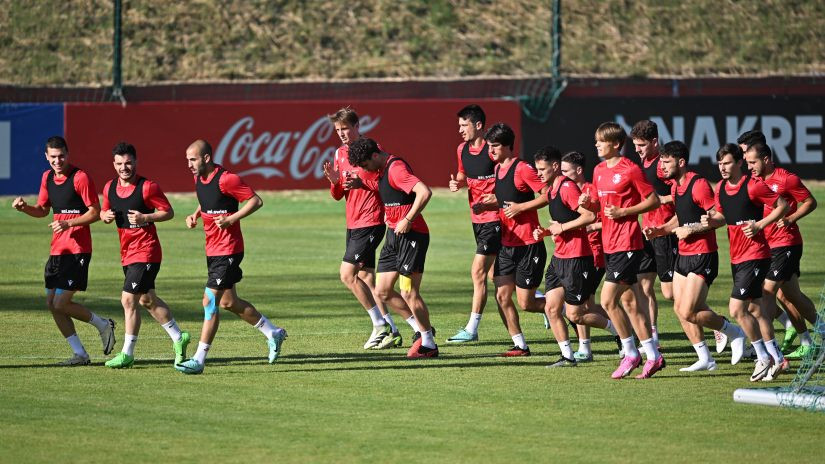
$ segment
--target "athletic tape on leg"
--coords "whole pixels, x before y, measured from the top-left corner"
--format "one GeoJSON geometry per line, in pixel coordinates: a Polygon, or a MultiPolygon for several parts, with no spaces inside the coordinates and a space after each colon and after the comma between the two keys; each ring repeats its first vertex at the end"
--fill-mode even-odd
{"type": "Polygon", "coordinates": [[[213,316],[217,313],[218,310],[216,305],[215,296],[207,287],[205,290],[205,295],[209,301],[208,305],[204,306],[204,316],[205,320],[211,320],[213,316]]]}
{"type": "Polygon", "coordinates": [[[412,281],[409,276],[400,275],[399,282],[399,287],[401,291],[411,291],[412,287],[412,281]]]}

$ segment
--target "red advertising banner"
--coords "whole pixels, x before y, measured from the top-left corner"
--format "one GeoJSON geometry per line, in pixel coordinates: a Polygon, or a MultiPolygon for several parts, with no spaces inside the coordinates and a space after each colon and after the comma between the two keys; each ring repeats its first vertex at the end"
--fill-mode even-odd
{"type": "Polygon", "coordinates": [[[185,158],[185,149],[197,138],[208,140],[213,147],[215,161],[241,176],[252,187],[259,190],[318,189],[329,185],[322,172],[323,162],[332,160],[340,141],[326,116],[349,103],[359,113],[361,133],[378,141],[384,150],[406,158],[422,181],[434,187],[447,185],[450,173],[456,171],[456,147],[461,141],[456,114],[465,104],[479,103],[486,112],[488,125],[502,120],[513,128],[517,136],[517,151],[520,146],[521,113],[517,102],[502,100],[411,100],[300,102],[260,102],[136,103],[123,107],[118,104],[66,104],[65,133],[73,162],[87,171],[98,185],[115,176],[110,149],[120,140],[134,144],[138,154],[138,172],[156,181],[168,192],[186,192],[195,189],[185,158]]]}

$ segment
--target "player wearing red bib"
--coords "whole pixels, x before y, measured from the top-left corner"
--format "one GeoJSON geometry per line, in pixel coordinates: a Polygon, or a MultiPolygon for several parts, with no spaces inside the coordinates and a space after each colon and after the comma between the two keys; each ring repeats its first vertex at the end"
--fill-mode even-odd
{"type": "Polygon", "coordinates": [[[90,365],[89,356],[77,335],[72,318],[91,324],[98,329],[103,346],[103,355],[108,355],[115,345],[114,321],[102,318],[85,307],[73,301],[74,292],[86,290],[92,250],[92,241],[89,225],[99,219],[100,207],[93,182],[86,173],[68,162],[69,150],[65,140],[57,135],[47,139],[45,155],[51,169],[44,172],[36,206],[28,205],[22,197],[16,197],[11,205],[19,211],[36,218],[47,217],[50,208],[54,213],[53,221],[49,225],[53,232],[50,253],[44,272],[47,305],[58,328],[69,344],[73,352],[72,357],[58,364],[64,366],[90,365]]]}
{"type": "Polygon", "coordinates": [[[410,359],[438,357],[438,348],[434,340],[434,330],[430,324],[429,311],[420,293],[420,289],[430,237],[428,227],[421,213],[431,197],[431,189],[414,175],[408,163],[400,157],[382,151],[374,140],[362,137],[349,145],[349,163],[366,171],[378,173],[377,189],[385,208],[385,221],[388,228],[378,263],[376,293],[383,302],[398,313],[413,313],[417,335],[406,355],[410,359]],[[399,279],[401,293],[395,292],[394,285],[399,279]]]}
{"type": "Polygon", "coordinates": [[[457,147],[457,157],[458,169],[456,174],[451,176],[449,187],[450,191],[457,192],[462,184],[466,183],[471,214],[471,219],[476,245],[476,250],[471,267],[471,276],[473,283],[473,294],[470,319],[464,328],[448,339],[447,343],[464,343],[478,340],[478,328],[487,300],[487,280],[501,246],[501,224],[496,211],[486,210],[475,212],[471,206],[482,201],[483,196],[494,193],[495,185],[495,163],[490,155],[489,147],[484,139],[484,128],[486,117],[482,109],[477,105],[468,105],[458,112],[459,131],[464,141],[457,147]]]}
{"type": "MultiPolygon", "coordinates": [[[[662,295],[667,300],[673,301],[672,283],[674,267],[678,251],[676,238],[672,233],[664,236],[651,239],[644,237],[644,254],[639,271],[639,284],[645,297],[638,302],[643,311],[646,307],[650,317],[653,338],[659,346],[657,328],[658,304],[654,287],[655,281],[658,274],[662,295]]],[[[670,187],[665,178],[659,162],[658,126],[650,120],[642,120],[635,124],[630,133],[636,152],[640,158],[641,166],[647,180],[653,187],[660,200],[660,207],[642,214],[642,228],[658,227],[668,222],[675,215],[675,209],[670,196],[670,187]]],[[[623,296],[623,300],[632,295],[627,291],[623,296]]]]}
{"type": "Polygon", "coordinates": [[[498,165],[495,171],[495,194],[486,194],[479,203],[473,205],[474,212],[479,213],[486,210],[497,210],[501,224],[502,246],[494,265],[494,280],[497,302],[503,313],[509,333],[514,343],[513,347],[501,355],[506,357],[529,356],[530,352],[520,326],[519,317],[512,299],[514,292],[521,308],[526,311],[544,313],[545,298],[536,298],[536,290],[541,281],[546,258],[546,249],[543,241],[533,237],[533,232],[539,225],[537,209],[549,204],[546,196],[547,186],[539,178],[534,168],[518,158],[514,151],[515,135],[510,127],[502,123],[496,123],[486,132],[485,137],[491,156],[498,165]],[[534,192],[541,193],[536,198],[534,192]]]}
{"type": "Polygon", "coordinates": [[[598,155],[603,161],[594,168],[593,183],[598,193],[598,198],[588,200],[595,201],[595,207],[600,209],[602,216],[602,235],[604,251],[606,256],[606,280],[601,291],[601,304],[607,312],[621,340],[624,356],[619,366],[612,374],[613,379],[624,378],[641,364],[641,357],[634,342],[633,331],[639,336],[647,358],[642,373],[636,378],[648,378],[664,367],[666,363],[658,350],[653,338],[648,314],[634,305],[625,306],[624,311],[617,300],[630,287],[637,302],[644,298],[637,283],[637,275],[642,256],[643,240],[637,216],[659,206],[659,199],[640,168],[630,160],[621,156],[619,151],[627,139],[624,129],[616,123],[606,121],[597,128],[595,138],[598,155]]]}
{"type": "MultiPolygon", "coordinates": [[[[767,227],[764,231],[771,251],[771,265],[764,283],[765,296],[763,300],[769,314],[778,315],[780,311],[776,304],[777,298],[786,309],[789,319],[800,336],[801,346],[787,356],[791,359],[800,359],[812,350],[811,339],[805,324],[805,320],[817,327],[817,313],[814,304],[801,290],[799,285],[800,265],[803,247],[802,237],[797,222],[810,213],[818,206],[816,200],[795,174],[774,165],[770,148],[762,142],[757,142],[745,151],[744,158],[753,175],[762,178],[768,186],[788,203],[788,209],[785,216],[775,223],[767,227]]],[[[792,333],[786,333],[786,340],[783,344],[783,349],[788,349],[793,341],[792,333]]],[[[766,206],[764,214],[770,214],[770,208],[766,206]]]]}
{"type": "Polygon", "coordinates": [[[196,140],[185,150],[189,169],[193,174],[199,206],[192,215],[186,217],[187,228],[196,228],[199,216],[202,220],[205,234],[208,277],[203,299],[204,321],[197,351],[191,359],[175,365],[176,369],[185,374],[202,374],[207,353],[219,328],[220,309],[231,311],[265,335],[268,341],[269,363],[275,363],[281,352],[281,345],[287,334],[284,329],[276,327],[251,304],[237,296],[236,285],[242,278],[241,262],[244,256],[244,244],[239,221],[261,207],[263,203],[259,196],[236,175],[215,164],[211,145],[204,140],[196,140]],[[241,201],[246,203],[239,208],[241,201]]]}
{"type": "Polygon", "coordinates": [[[726,223],[730,247],[731,269],[734,283],[730,301],[730,312],[739,322],[752,342],[753,348],[758,358],[751,381],[771,380],[788,367],[775,343],[771,316],[761,302],[763,282],[770,266],[770,250],[763,231],[768,226],[781,218],[787,207],[787,203],[758,178],[754,178],[748,171],[743,172],[742,152],[739,146],[727,143],[718,150],[717,157],[722,178],[716,190],[715,207],[702,218],[702,224],[718,226],[726,223]],[[771,214],[764,215],[765,206],[771,206],[771,214]]]}
{"type": "MultiPolygon", "coordinates": [[[[605,274],[605,265],[601,234],[601,221],[599,212],[594,210],[596,221],[586,226],[587,238],[593,257],[595,272],[589,275],[586,279],[592,291],[586,304],[586,312],[597,314],[604,318],[605,326],[597,325],[611,333],[615,338],[620,351],[621,343],[612,324],[603,308],[595,300],[595,294],[605,274]]],[[[585,204],[587,198],[597,198],[598,194],[592,183],[586,182],[584,176],[585,156],[579,152],[568,152],[562,157],[560,166],[561,174],[576,183],[582,193],[579,199],[579,204],[585,204]]],[[[573,354],[576,362],[592,362],[593,358],[590,339],[590,327],[586,325],[576,325],[579,342],[579,347],[573,354]]]]}
{"type": "MultiPolygon", "coordinates": [[[[323,167],[325,175],[330,182],[330,194],[336,201],[345,198],[347,235],[346,248],[339,272],[341,281],[347,286],[366,311],[372,321],[373,331],[364,345],[364,349],[381,349],[401,346],[402,338],[391,316],[386,310],[383,303],[375,297],[375,260],[376,250],[385,232],[383,205],[376,190],[352,187],[362,182],[377,182],[377,173],[371,173],[349,163],[348,156],[348,144],[361,138],[358,113],[346,106],[328,117],[343,145],[336,150],[334,163],[325,163],[323,167]]],[[[404,319],[410,318],[412,314],[403,314],[404,319]]]]}
{"type": "Polygon", "coordinates": [[[162,256],[161,246],[154,223],[171,220],[175,213],[157,183],[137,175],[137,153],[133,145],[121,141],[113,149],[113,164],[118,177],[106,183],[102,193],[103,202],[100,217],[105,224],[116,223],[121,249],[121,262],[125,278],[120,301],[124,309],[125,329],[124,343],[121,353],[105,363],[110,368],[130,368],[134,362],[134,350],[141,324],[139,306],[145,307],[156,321],[160,324],[172,339],[176,365],[185,360],[187,346],[190,340],[189,334],[180,330],[168,306],[155,292],[155,280],[160,268],[162,256]]]}

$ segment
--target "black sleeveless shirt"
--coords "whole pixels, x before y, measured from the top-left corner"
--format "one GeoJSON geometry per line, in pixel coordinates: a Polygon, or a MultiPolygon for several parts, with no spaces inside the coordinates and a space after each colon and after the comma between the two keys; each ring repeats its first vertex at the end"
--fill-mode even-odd
{"type": "Polygon", "coordinates": [[[209,183],[203,183],[200,175],[196,176],[196,191],[200,206],[202,212],[208,214],[231,214],[237,212],[239,204],[238,200],[233,197],[225,195],[221,192],[219,186],[220,178],[226,170],[219,167],[217,172],[209,183]]]}
{"type": "Polygon", "coordinates": [[[552,187],[548,190],[547,194],[549,202],[548,206],[550,215],[553,220],[559,223],[565,223],[577,219],[580,215],[577,210],[572,210],[562,201],[561,194],[561,188],[564,182],[574,182],[565,176],[558,184],[558,189],[554,199],[551,195],[552,187]]]}
{"type": "Polygon", "coordinates": [[[129,210],[135,210],[145,214],[149,214],[154,212],[154,208],[147,206],[143,198],[143,188],[146,178],[140,177],[132,193],[127,198],[122,198],[117,195],[117,186],[119,182],[118,177],[111,181],[107,196],[111,209],[115,214],[115,222],[118,228],[123,228],[127,229],[134,228],[146,227],[154,223],[149,222],[142,224],[130,224],[128,220],[128,214],[129,210]]]}
{"type": "Polygon", "coordinates": [[[653,187],[657,195],[662,196],[666,196],[671,194],[670,186],[658,177],[658,168],[659,162],[657,158],[657,161],[653,162],[648,167],[644,167],[644,160],[642,161],[643,171],[647,180],[653,187]]]}
{"type": "Polygon", "coordinates": [[[697,175],[692,178],[683,194],[679,195],[677,189],[674,198],[676,213],[680,226],[691,224],[697,224],[701,222],[701,216],[707,212],[693,201],[692,190],[697,180],[703,178],[697,175]]]}
{"type": "Polygon", "coordinates": [[[763,205],[754,203],[748,195],[748,185],[751,179],[750,175],[745,176],[739,189],[734,195],[729,195],[726,190],[726,185],[727,181],[723,181],[720,186],[719,197],[720,202],[727,225],[740,225],[748,221],[760,221],[763,217],[763,205]]]}
{"type": "Polygon", "coordinates": [[[409,205],[413,204],[416,196],[414,192],[408,193],[394,188],[390,185],[389,178],[389,168],[394,162],[399,161],[405,164],[409,172],[412,173],[412,170],[408,163],[399,157],[392,157],[387,163],[381,177],[379,177],[379,193],[384,206],[396,206],[409,205]]]}
{"type": "Polygon", "coordinates": [[[469,142],[466,142],[462,150],[461,159],[463,168],[467,178],[483,180],[492,178],[495,173],[495,168],[496,164],[490,159],[489,154],[488,146],[485,142],[480,152],[476,155],[471,155],[469,147],[469,142]]]}
{"type": "Polygon", "coordinates": [[[76,191],[74,187],[74,178],[78,170],[75,166],[67,176],[65,181],[59,185],[54,182],[54,171],[50,170],[47,176],[46,186],[50,203],[55,214],[84,214],[89,210],[82,198],[76,191]]]}
{"type": "Polygon", "coordinates": [[[500,209],[504,207],[504,202],[523,203],[535,199],[533,192],[523,192],[517,189],[514,182],[515,173],[519,163],[524,162],[517,158],[513,162],[504,178],[500,179],[498,175],[501,165],[495,166],[495,193],[498,203],[500,209]]]}

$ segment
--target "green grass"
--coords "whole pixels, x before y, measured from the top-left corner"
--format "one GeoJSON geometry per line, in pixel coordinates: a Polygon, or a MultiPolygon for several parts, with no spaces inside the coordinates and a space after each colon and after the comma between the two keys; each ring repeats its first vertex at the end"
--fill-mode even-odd
{"type": "MultiPolygon", "coordinates": [[[[548,75],[551,69],[551,0],[407,0],[351,0],[347,2],[269,0],[173,2],[148,0],[123,2],[122,27],[123,84],[139,85],[163,82],[185,82],[304,79],[402,78],[548,75]]],[[[825,3],[821,0],[763,0],[759,1],[675,0],[566,0],[562,2],[562,67],[565,74],[579,76],[694,76],[821,75],[825,70],[825,3]]],[[[111,85],[114,2],[107,0],[5,0],[0,9],[0,82],[15,85],[111,85]]]]}
{"type": "MultiPolygon", "coordinates": [[[[69,369],[51,366],[71,354],[43,305],[42,270],[48,251],[48,221],[31,219],[12,210],[6,197],[0,210],[0,254],[3,258],[0,321],[0,462],[108,461],[257,462],[582,462],[757,462],[782,457],[784,462],[819,462],[825,433],[824,415],[733,403],[732,390],[750,386],[748,363],[731,366],[725,353],[716,372],[692,375],[677,372],[695,357],[668,304],[662,305],[659,325],[669,367],[649,381],[612,381],[609,376],[617,362],[612,341],[594,329],[595,363],[570,370],[545,370],[559,352],[538,315],[523,314],[523,327],[535,356],[516,360],[495,357],[512,344],[495,311],[483,318],[479,344],[451,347],[442,340],[466,322],[472,289],[468,273],[473,248],[465,195],[437,191],[425,213],[432,235],[423,291],[442,342],[440,359],[408,362],[402,350],[374,352],[360,349],[370,330],[369,320],[336,276],[344,243],[343,209],[323,192],[264,194],[265,207],[243,222],[247,250],[239,292],[290,334],[282,357],[275,366],[267,364],[264,336],[231,315],[225,314],[203,376],[184,376],[173,370],[171,344],[164,331],[145,313],[134,369],[119,371],[104,368],[97,332],[87,324],[78,324],[79,334],[92,355],[93,366],[69,369]]],[[[178,217],[158,226],[166,255],[157,286],[183,328],[197,335],[202,321],[201,294],[206,277],[202,230],[186,230],[182,220],[195,204],[191,196],[172,197],[178,217]]],[[[118,303],[122,281],[115,228],[99,223],[93,225],[95,249],[88,290],[78,298],[89,308],[118,322],[118,340],[122,339],[122,312],[118,303]]],[[[825,257],[818,234],[825,226],[825,214],[818,210],[801,224],[806,240],[801,287],[816,301],[825,276],[821,263],[825,257]]],[[[710,298],[712,306],[726,312],[730,270],[723,258],[710,298]]],[[[720,231],[720,257],[727,255],[726,240],[720,231]]],[[[814,195],[825,199],[825,188],[817,187],[814,195]]],[[[410,328],[401,327],[408,347],[410,328]]]]}

